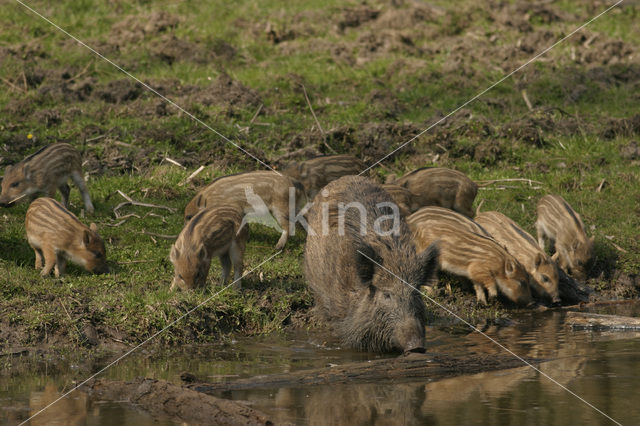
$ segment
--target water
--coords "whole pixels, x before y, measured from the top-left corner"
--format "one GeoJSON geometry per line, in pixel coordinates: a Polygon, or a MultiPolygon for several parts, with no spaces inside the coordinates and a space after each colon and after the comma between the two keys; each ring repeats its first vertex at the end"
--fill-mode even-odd
{"type": "MultiPolygon", "coordinates": [[[[255,408],[267,413],[275,421],[302,424],[534,424],[612,424],[607,418],[560,386],[566,387],[622,424],[637,424],[640,420],[640,332],[608,332],[574,331],[565,325],[563,312],[521,314],[506,326],[487,325],[483,331],[519,355],[552,360],[539,365],[539,369],[556,380],[558,385],[527,366],[507,370],[456,377],[432,382],[342,385],[224,392],[217,396],[250,402],[255,408]]],[[[230,380],[262,374],[280,373],[377,358],[381,355],[360,353],[342,349],[322,335],[301,333],[244,339],[228,344],[185,350],[181,353],[161,356],[143,351],[132,356],[105,373],[108,378],[124,380],[140,376],[160,378],[179,383],[180,372],[188,371],[207,381],[230,380]]],[[[0,424],[16,424],[59,396],[61,390],[97,371],[105,363],[93,360],[81,365],[63,359],[37,361],[22,373],[3,378],[0,384],[0,424]]],[[[89,425],[172,425],[170,420],[155,418],[125,403],[92,401],[83,392],[74,392],[33,420],[30,424],[89,425]]],[[[455,355],[499,353],[505,352],[477,333],[469,333],[461,324],[427,328],[428,351],[455,355]]],[[[638,316],[638,305],[612,307],[598,312],[638,316]]]]}

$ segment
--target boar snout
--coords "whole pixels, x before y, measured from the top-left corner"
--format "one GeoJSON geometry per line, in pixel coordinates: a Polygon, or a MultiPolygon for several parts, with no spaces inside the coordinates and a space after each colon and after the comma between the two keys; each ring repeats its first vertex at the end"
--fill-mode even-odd
{"type": "Polygon", "coordinates": [[[100,275],[101,274],[106,274],[110,273],[110,269],[108,265],[106,264],[100,264],[102,265],[98,265],[93,269],[93,273],[96,274],[100,275]]]}
{"type": "Polygon", "coordinates": [[[424,353],[425,351],[424,326],[418,321],[414,319],[410,319],[398,327],[395,334],[395,344],[397,348],[405,353],[415,352],[420,353],[424,353]]]}

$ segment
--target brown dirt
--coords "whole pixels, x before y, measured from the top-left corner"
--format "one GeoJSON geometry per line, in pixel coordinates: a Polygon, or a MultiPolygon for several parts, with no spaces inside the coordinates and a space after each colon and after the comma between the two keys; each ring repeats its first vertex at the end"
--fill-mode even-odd
{"type": "Polygon", "coordinates": [[[620,147],[620,152],[623,159],[630,160],[635,160],[640,159],[640,147],[637,141],[632,141],[628,144],[620,147]]]}
{"type": "Polygon", "coordinates": [[[601,136],[606,139],[613,139],[619,136],[632,137],[630,136],[640,135],[640,113],[627,118],[617,119],[610,119],[601,133],[601,136]]]}
{"type": "Polygon", "coordinates": [[[114,24],[108,40],[111,44],[124,47],[139,42],[148,36],[160,34],[177,27],[180,21],[178,17],[163,11],[155,11],[148,14],[140,15],[132,15],[127,17],[123,20],[114,24]]]}
{"type": "Polygon", "coordinates": [[[90,384],[83,386],[81,390],[89,393],[95,399],[103,401],[126,401],[153,415],[179,422],[194,424],[225,424],[246,425],[272,424],[267,415],[244,404],[234,401],[219,398],[169,383],[163,380],[157,380],[139,378],[128,382],[112,381],[105,379],[99,379],[90,384]]]}
{"type": "Polygon", "coordinates": [[[364,23],[374,20],[380,15],[380,10],[373,9],[364,5],[354,8],[348,8],[344,10],[342,17],[337,24],[340,31],[343,31],[347,28],[353,28],[358,27],[364,23]]]}

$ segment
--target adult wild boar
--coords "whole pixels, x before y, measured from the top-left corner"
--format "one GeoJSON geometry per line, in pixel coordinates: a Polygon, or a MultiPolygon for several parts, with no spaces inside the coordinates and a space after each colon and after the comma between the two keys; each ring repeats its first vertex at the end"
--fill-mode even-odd
{"type": "Polygon", "coordinates": [[[376,183],[360,176],[346,176],[330,183],[316,196],[308,215],[309,226],[304,263],[306,278],[314,294],[317,315],[331,326],[344,344],[361,350],[380,351],[424,351],[425,309],[421,295],[416,289],[435,275],[438,251],[436,245],[431,245],[421,253],[417,253],[408,226],[400,216],[389,194],[376,183]]]}

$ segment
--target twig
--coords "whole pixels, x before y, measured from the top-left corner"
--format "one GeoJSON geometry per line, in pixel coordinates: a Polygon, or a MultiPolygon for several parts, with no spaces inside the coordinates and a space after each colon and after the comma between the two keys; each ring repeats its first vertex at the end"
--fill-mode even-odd
{"type": "Polygon", "coordinates": [[[144,263],[148,263],[155,262],[155,260],[134,260],[130,261],[120,262],[117,263],[121,265],[125,264],[129,264],[144,263]]]}
{"type": "Polygon", "coordinates": [[[11,87],[16,90],[24,93],[24,89],[23,89],[20,87],[15,85],[15,84],[8,80],[4,78],[0,77],[0,81],[1,79],[3,82],[11,87]]]}
{"type": "Polygon", "coordinates": [[[533,107],[527,95],[527,93],[525,89],[524,88],[521,92],[521,94],[530,112],[531,111],[533,110],[533,107]]]}
{"type": "MultiPolygon", "coordinates": [[[[315,113],[307,93],[306,88],[302,83],[301,85],[303,89],[304,95],[313,117],[319,129],[323,135],[327,135],[325,131],[322,127],[315,113]]],[[[333,154],[337,153],[327,142],[323,137],[322,142],[326,148],[330,150],[333,154]]]]}
{"type": "Polygon", "coordinates": [[[114,210],[114,213],[118,219],[123,219],[121,220],[115,224],[106,224],[107,226],[116,227],[120,226],[128,220],[129,218],[134,217],[140,219],[140,218],[141,217],[136,214],[132,213],[122,216],[118,216],[118,215],[114,210]]]}
{"type": "Polygon", "coordinates": [[[168,210],[169,212],[174,213],[177,211],[175,208],[168,207],[168,206],[151,204],[149,203],[144,203],[135,201],[127,195],[121,191],[117,189],[117,193],[121,195],[126,201],[116,206],[113,210],[116,218],[120,218],[118,211],[121,208],[128,205],[151,208],[156,208],[168,210]]]}
{"type": "Polygon", "coordinates": [[[184,169],[186,169],[186,167],[182,165],[182,164],[177,161],[172,159],[169,157],[165,157],[163,160],[180,167],[184,169]]]}
{"type": "Polygon", "coordinates": [[[583,44],[583,45],[585,48],[589,48],[590,44],[597,39],[598,35],[597,33],[595,34],[594,34],[586,40],[583,44]]]}
{"type": "Polygon", "coordinates": [[[28,90],[28,85],[26,77],[24,70],[22,71],[22,75],[24,87],[25,94],[28,90]]]}
{"type": "Polygon", "coordinates": [[[94,61],[90,61],[79,73],[72,77],[71,78],[70,80],[74,80],[85,74],[88,70],[90,66],[94,63],[94,61]]]}
{"type": "Polygon", "coordinates": [[[598,186],[596,190],[597,193],[601,192],[606,183],[606,179],[604,178],[603,178],[598,186]]]}
{"type": "Polygon", "coordinates": [[[102,135],[101,135],[88,139],[85,140],[86,143],[101,139],[106,137],[108,135],[104,134],[102,135]]]}
{"type": "Polygon", "coordinates": [[[147,235],[151,237],[156,237],[166,239],[175,239],[179,236],[178,235],[174,235],[160,234],[148,232],[145,230],[144,229],[141,233],[145,235],[147,235]]]}
{"type": "Polygon", "coordinates": [[[560,140],[557,140],[558,143],[563,150],[566,150],[566,148],[562,143],[560,140]]]}
{"type": "Polygon", "coordinates": [[[189,183],[200,173],[205,169],[205,166],[201,165],[199,168],[190,175],[182,182],[178,185],[181,186],[185,185],[189,183]]]}
{"type": "Polygon", "coordinates": [[[530,179],[524,178],[506,178],[504,179],[500,179],[481,181],[476,181],[479,187],[483,187],[491,185],[496,183],[503,182],[525,182],[529,184],[531,187],[533,183],[541,185],[544,183],[530,179]]]}
{"type": "Polygon", "coordinates": [[[306,100],[312,114],[320,131],[324,134],[326,133],[319,122],[312,106],[306,90],[306,87],[302,84],[301,84],[304,94],[306,100]]]}
{"type": "Polygon", "coordinates": [[[260,112],[261,112],[263,108],[263,104],[261,103],[257,110],[250,121],[249,124],[253,124],[253,123],[258,116],[260,112]]]}
{"type": "Polygon", "coordinates": [[[142,218],[143,219],[149,216],[153,217],[157,217],[161,219],[164,224],[168,223],[167,222],[164,216],[160,215],[151,212],[147,212],[142,218]]]}

